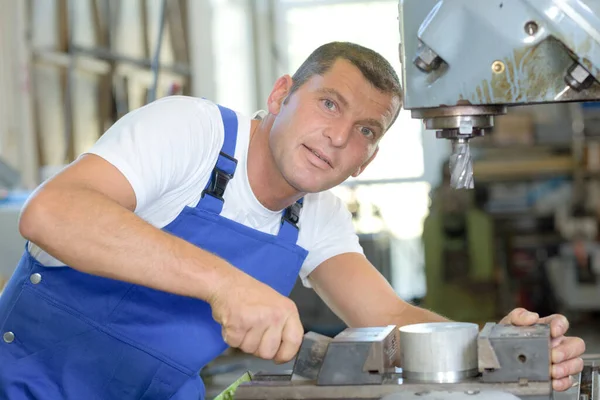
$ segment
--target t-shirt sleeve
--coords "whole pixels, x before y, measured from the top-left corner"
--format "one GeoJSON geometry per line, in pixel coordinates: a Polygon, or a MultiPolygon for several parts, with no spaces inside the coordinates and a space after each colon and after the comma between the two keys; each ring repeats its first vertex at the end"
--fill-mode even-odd
{"type": "Polygon", "coordinates": [[[218,153],[211,150],[220,148],[223,137],[218,134],[223,128],[216,126],[221,120],[213,115],[219,110],[215,105],[204,100],[179,96],[163,98],[131,112],[124,116],[111,127],[104,134],[87,153],[98,155],[116,167],[130,183],[136,195],[136,213],[140,214],[154,201],[170,191],[183,185],[189,177],[202,172],[214,164],[218,153]]]}
{"type": "MultiPolygon", "coordinates": [[[[305,221],[311,225],[306,227],[304,241],[308,240],[307,246],[308,254],[299,274],[304,286],[310,288],[308,277],[312,271],[325,261],[335,256],[346,253],[357,253],[365,255],[354,228],[351,215],[345,205],[338,197],[327,191],[311,197],[307,218],[311,221],[305,221]]],[[[301,232],[305,227],[301,226],[301,232]]]]}

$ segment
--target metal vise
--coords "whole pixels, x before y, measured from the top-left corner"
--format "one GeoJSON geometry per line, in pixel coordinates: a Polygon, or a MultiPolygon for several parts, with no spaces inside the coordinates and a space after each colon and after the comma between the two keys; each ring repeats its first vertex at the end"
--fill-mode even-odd
{"type": "MultiPolygon", "coordinates": [[[[473,396],[488,400],[534,400],[550,399],[553,395],[549,373],[550,359],[550,331],[547,325],[524,327],[489,323],[471,340],[464,341],[464,346],[474,346],[476,367],[473,373],[451,375],[460,378],[453,381],[435,381],[435,374],[421,379],[407,378],[397,366],[399,362],[405,362],[412,366],[437,365],[435,363],[408,361],[409,354],[402,353],[403,346],[418,347],[415,341],[413,346],[396,326],[369,328],[350,328],[331,338],[311,332],[306,334],[292,371],[279,374],[253,374],[252,380],[237,386],[234,399],[349,399],[426,400],[476,400],[473,396]]],[[[422,351],[423,360],[433,359],[442,370],[450,365],[451,369],[465,363],[453,363],[446,355],[462,353],[450,351],[462,346],[458,343],[448,345],[449,351],[439,353],[435,343],[443,344],[445,340],[438,335],[428,350],[422,351]]],[[[588,363],[581,385],[581,389],[598,384],[598,368],[588,363]]],[[[443,331],[444,322],[427,327],[423,332],[431,337],[443,331]]],[[[590,396],[587,400],[596,400],[597,393],[589,390],[590,396]]],[[[579,400],[579,387],[575,398],[568,397],[563,400],[579,400]]]]}

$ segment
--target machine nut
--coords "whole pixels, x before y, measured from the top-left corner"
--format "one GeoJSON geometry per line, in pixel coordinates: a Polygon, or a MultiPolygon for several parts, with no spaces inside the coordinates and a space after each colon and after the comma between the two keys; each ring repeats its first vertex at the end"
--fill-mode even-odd
{"type": "Polygon", "coordinates": [[[568,70],[565,76],[565,83],[575,91],[580,91],[588,88],[592,85],[594,81],[594,77],[581,65],[579,63],[575,62],[568,70]]]}
{"type": "Polygon", "coordinates": [[[441,64],[441,59],[432,49],[425,45],[422,45],[417,52],[414,63],[418,68],[424,72],[430,72],[438,68],[441,64]]]}
{"type": "Polygon", "coordinates": [[[492,65],[492,71],[497,74],[503,73],[505,69],[505,65],[503,62],[499,61],[494,61],[492,65]]]}
{"type": "Polygon", "coordinates": [[[530,36],[533,36],[538,32],[539,28],[538,24],[534,21],[528,21],[525,25],[524,29],[526,33],[530,36]]]}

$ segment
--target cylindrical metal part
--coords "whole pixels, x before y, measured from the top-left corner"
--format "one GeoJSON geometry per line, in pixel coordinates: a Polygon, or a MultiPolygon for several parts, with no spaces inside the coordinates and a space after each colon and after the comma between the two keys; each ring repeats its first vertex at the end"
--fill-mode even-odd
{"type": "Polygon", "coordinates": [[[441,322],[439,323],[424,323],[405,326],[399,329],[400,335],[400,354],[403,379],[414,381],[442,383],[453,383],[478,375],[477,338],[480,329],[476,323],[441,322]]]}
{"type": "Polygon", "coordinates": [[[425,128],[429,130],[445,130],[458,131],[455,133],[464,134],[468,134],[472,136],[478,136],[482,134],[482,129],[486,129],[491,128],[494,124],[494,117],[490,115],[482,115],[478,116],[451,116],[437,117],[424,119],[425,128]]]}
{"type": "Polygon", "coordinates": [[[453,139],[452,153],[449,160],[450,174],[451,174],[450,187],[457,189],[473,189],[474,185],[472,159],[469,146],[467,139],[453,139]]]}

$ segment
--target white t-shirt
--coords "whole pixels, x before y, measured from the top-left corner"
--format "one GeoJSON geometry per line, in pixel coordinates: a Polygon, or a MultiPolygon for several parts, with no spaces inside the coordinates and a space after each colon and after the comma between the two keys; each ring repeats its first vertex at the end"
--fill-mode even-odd
{"type": "MultiPolygon", "coordinates": [[[[88,152],[99,156],[111,163],[127,178],[134,190],[137,201],[135,213],[140,217],[157,228],[163,228],[176,218],[186,205],[192,207],[197,205],[216,162],[224,140],[224,130],[220,111],[214,103],[204,99],[181,96],[170,96],[158,100],[126,115],[113,125],[88,152]]],[[[354,230],[350,214],[340,199],[328,191],[305,195],[303,208],[300,215],[298,244],[309,252],[300,272],[304,286],[310,287],[307,278],[310,273],[325,260],[342,253],[355,252],[364,254],[354,230]]],[[[234,177],[228,184],[224,196],[225,202],[221,215],[252,228],[270,234],[277,234],[280,227],[281,213],[267,209],[255,198],[250,186],[247,173],[247,163],[251,118],[238,113],[238,130],[235,157],[238,161],[234,177]]],[[[54,266],[63,264],[32,244],[30,250],[33,256],[44,265],[54,266]]]]}

